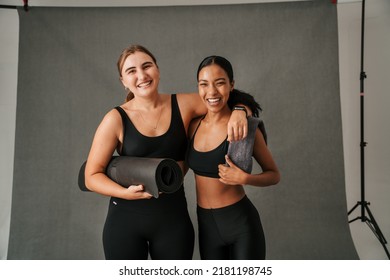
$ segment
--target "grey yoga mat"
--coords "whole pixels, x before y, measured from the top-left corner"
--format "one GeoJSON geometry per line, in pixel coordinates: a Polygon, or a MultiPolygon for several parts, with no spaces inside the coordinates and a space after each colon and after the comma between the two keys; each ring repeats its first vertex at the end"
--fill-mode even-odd
{"type": "MultiPolygon", "coordinates": [[[[127,187],[131,185],[136,185],[140,184],[144,186],[146,192],[150,193],[156,198],[158,198],[160,192],[169,194],[177,191],[181,186],[183,182],[183,175],[180,167],[175,160],[166,158],[147,158],[123,156],[113,156],[106,169],[106,175],[111,179],[122,186],[127,187]]],[[[85,185],[85,174],[84,176],[86,162],[84,162],[80,169],[78,179],[79,188],[83,191],[90,191],[85,185]]]]}
{"type": "Polygon", "coordinates": [[[227,154],[234,164],[237,165],[241,169],[248,173],[251,173],[253,164],[252,159],[253,149],[255,137],[255,133],[258,126],[263,134],[266,140],[266,135],[265,128],[263,123],[260,119],[252,117],[248,117],[248,133],[247,137],[242,140],[229,143],[228,151],[227,154]]]}

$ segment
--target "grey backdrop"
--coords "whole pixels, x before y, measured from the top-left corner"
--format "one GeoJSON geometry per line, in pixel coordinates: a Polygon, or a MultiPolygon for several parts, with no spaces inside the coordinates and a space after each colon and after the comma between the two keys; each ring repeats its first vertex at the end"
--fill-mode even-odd
{"type": "MultiPolygon", "coordinates": [[[[336,6],[327,1],[211,6],[127,8],[33,8],[27,13],[20,11],[20,45],[14,177],[10,240],[8,259],[103,259],[101,236],[109,199],[93,193],[80,192],[77,185],[77,177],[80,164],[86,159],[95,129],[106,112],[123,101],[125,93],[119,81],[115,63],[122,49],[132,43],[139,43],[146,46],[156,55],[161,72],[160,92],[168,93],[196,91],[196,68],[204,57],[213,54],[225,56],[231,61],[235,69],[236,87],[253,93],[264,109],[262,116],[268,131],[270,147],[281,171],[282,180],[277,186],[263,189],[246,186],[247,193],[260,212],[267,240],[267,259],[358,259],[348,228],[344,175],[339,87],[336,6]]],[[[184,178],[190,213],[196,228],[194,181],[192,171],[184,178]]],[[[193,259],[199,259],[197,243],[193,259]]]]}

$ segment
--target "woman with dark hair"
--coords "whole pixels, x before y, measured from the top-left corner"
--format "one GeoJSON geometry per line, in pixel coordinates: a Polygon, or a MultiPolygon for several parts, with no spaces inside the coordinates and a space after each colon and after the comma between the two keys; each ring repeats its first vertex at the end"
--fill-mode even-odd
{"type": "Polygon", "coordinates": [[[207,108],[207,113],[191,123],[189,133],[191,137],[187,151],[187,164],[194,171],[196,184],[200,255],[202,259],[265,259],[265,238],[259,215],[255,207],[246,195],[243,185],[250,185],[262,187],[278,184],[280,175],[276,164],[265,142],[262,132],[258,128],[254,133],[253,156],[262,168],[261,174],[250,174],[242,170],[227,156],[228,146],[226,124],[231,116],[234,99],[239,99],[251,108],[254,116],[258,116],[259,106],[252,96],[234,89],[234,80],[232,66],[228,60],[219,56],[211,56],[204,59],[198,68],[197,75],[199,95],[207,108]]]}
{"type": "MultiPolygon", "coordinates": [[[[88,189],[97,193],[111,197],[107,216],[103,232],[103,239],[104,251],[106,259],[147,259],[149,254],[152,259],[192,259],[194,243],[194,230],[188,212],[186,199],[183,186],[173,194],[162,194],[157,199],[145,191],[143,185],[132,185],[124,188],[109,178],[105,172],[115,150],[122,156],[144,157],[151,158],[171,158],[178,162],[184,175],[187,170],[184,164],[185,153],[187,145],[187,132],[190,121],[194,118],[206,113],[206,108],[197,94],[160,94],[158,88],[160,77],[160,73],[155,57],[145,47],[138,45],[132,45],[123,51],[117,62],[120,80],[129,93],[128,97],[125,103],[108,112],[104,117],[96,131],[85,167],[85,182],[88,189]]],[[[241,138],[246,128],[246,116],[241,112],[237,112],[233,118],[229,130],[234,134],[233,139],[241,138]]]]}

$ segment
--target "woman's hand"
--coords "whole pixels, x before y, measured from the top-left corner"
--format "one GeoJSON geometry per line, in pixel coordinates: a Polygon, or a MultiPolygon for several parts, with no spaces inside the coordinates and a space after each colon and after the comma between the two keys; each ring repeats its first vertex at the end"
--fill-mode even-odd
{"type": "Polygon", "coordinates": [[[232,162],[228,156],[226,154],[225,158],[228,165],[222,164],[218,165],[220,178],[219,181],[225,184],[230,185],[243,185],[245,184],[245,180],[247,173],[242,170],[232,162]]]}
{"type": "Polygon", "coordinates": [[[126,192],[124,198],[129,200],[148,199],[152,198],[153,196],[149,193],[144,191],[144,186],[142,185],[132,185],[128,187],[125,192],[126,192]]]}
{"type": "Polygon", "coordinates": [[[247,136],[248,128],[248,123],[245,111],[239,110],[233,110],[230,118],[228,124],[228,137],[227,139],[229,142],[242,140],[243,139],[247,136]]]}

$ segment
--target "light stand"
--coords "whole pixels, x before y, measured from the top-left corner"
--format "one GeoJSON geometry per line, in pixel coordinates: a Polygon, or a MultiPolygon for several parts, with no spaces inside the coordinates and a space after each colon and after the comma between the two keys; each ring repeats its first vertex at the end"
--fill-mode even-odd
{"type": "Polygon", "coordinates": [[[360,84],[360,116],[361,140],[360,144],[361,162],[361,199],[348,213],[349,216],[359,205],[361,208],[361,215],[349,221],[350,224],[355,221],[360,219],[362,223],[365,222],[375,235],[378,239],[382,245],[385,251],[388,258],[390,259],[390,255],[388,250],[386,246],[387,242],[378,225],[372,213],[369,208],[370,202],[365,201],[365,166],[364,149],[367,144],[364,140],[364,79],[367,77],[364,71],[363,65],[364,57],[364,32],[365,10],[365,0],[362,0],[362,9],[361,32],[361,61],[360,84]],[[368,217],[366,216],[365,211],[367,211],[368,217]]]}

